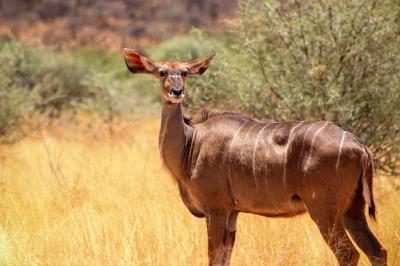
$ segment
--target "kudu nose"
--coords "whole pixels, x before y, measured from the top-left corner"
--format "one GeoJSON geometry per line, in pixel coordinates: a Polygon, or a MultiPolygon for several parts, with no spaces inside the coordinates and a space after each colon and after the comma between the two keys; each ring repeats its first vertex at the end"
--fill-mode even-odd
{"type": "Polygon", "coordinates": [[[181,96],[183,93],[183,89],[181,88],[172,88],[171,93],[176,96],[181,96]]]}

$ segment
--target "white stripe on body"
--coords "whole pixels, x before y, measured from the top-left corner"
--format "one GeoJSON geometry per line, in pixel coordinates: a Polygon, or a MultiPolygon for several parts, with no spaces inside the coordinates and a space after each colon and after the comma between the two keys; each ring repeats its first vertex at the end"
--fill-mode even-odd
{"type": "Polygon", "coordinates": [[[337,172],[340,162],[341,158],[341,154],[344,141],[346,133],[346,131],[344,131],[342,135],[342,136],[339,149],[338,156],[336,164],[335,171],[337,172]]]}
{"type": "MultiPolygon", "coordinates": [[[[246,140],[249,134],[252,130],[257,124],[258,123],[254,123],[248,130],[245,135],[243,139],[244,139],[244,141],[246,140]]],[[[243,147],[240,153],[240,157],[239,159],[242,163],[242,161],[243,156],[246,160],[246,154],[244,157],[243,154],[245,150],[243,147]]],[[[244,174],[243,169],[242,167],[242,172],[244,176],[244,174]]]]}
{"type": "MultiPolygon", "coordinates": [[[[270,149],[273,145],[272,146],[273,142],[273,138],[275,133],[279,126],[279,124],[277,123],[275,123],[276,125],[272,131],[271,134],[269,141],[269,145],[267,150],[266,148],[266,158],[268,158],[268,153],[270,149]]],[[[265,180],[265,185],[268,185],[268,180],[266,175],[265,180]]]]}
{"type": "Polygon", "coordinates": [[[299,162],[298,167],[300,167],[302,160],[303,155],[305,146],[306,138],[308,134],[308,133],[312,127],[316,124],[310,124],[305,133],[302,141],[302,145],[301,150],[299,156],[299,160],[298,160],[299,162]]]}
{"type": "Polygon", "coordinates": [[[258,183],[256,173],[256,150],[258,145],[259,139],[263,132],[271,123],[270,123],[266,125],[262,127],[262,128],[259,132],[256,138],[255,145],[253,150],[252,163],[253,176],[257,190],[258,188],[258,183]]]}
{"type": "MultiPolygon", "coordinates": [[[[231,157],[231,152],[236,139],[238,137],[239,133],[243,127],[249,123],[250,122],[248,122],[239,127],[239,128],[234,135],[234,136],[231,142],[229,150],[229,155],[228,153],[229,160],[231,157]]],[[[246,139],[249,133],[257,124],[256,122],[255,124],[250,127],[247,131],[243,138],[246,139]]],[[[229,179],[231,179],[231,164],[229,164],[229,179]]],[[[240,156],[239,160],[241,160],[243,156],[242,157],[243,150],[239,152],[240,156]]]]}
{"type": "Polygon", "coordinates": [[[242,125],[241,125],[235,133],[233,138],[232,139],[231,144],[230,142],[229,153],[230,154],[234,143],[237,136],[240,131],[247,123],[246,123],[242,125]]]}
{"type": "Polygon", "coordinates": [[[292,134],[296,128],[297,128],[305,122],[303,121],[301,122],[291,129],[289,134],[286,148],[284,158],[283,175],[283,183],[286,188],[286,179],[287,179],[286,175],[287,170],[286,170],[288,150],[290,146],[291,138],[292,134]]]}
{"type": "Polygon", "coordinates": [[[231,153],[233,145],[239,133],[244,126],[248,124],[246,123],[245,123],[239,127],[235,133],[232,139],[230,144],[228,153],[227,157],[228,167],[228,184],[230,188],[235,205],[237,203],[237,199],[236,199],[234,194],[233,189],[231,186],[232,179],[231,174],[231,165],[230,161],[231,157],[231,153]]]}
{"type": "Polygon", "coordinates": [[[325,122],[325,124],[318,129],[314,135],[312,139],[310,147],[310,151],[306,162],[305,166],[306,170],[310,162],[311,156],[312,158],[313,144],[314,142],[319,133],[329,124],[329,122],[325,122]]]}
{"type": "MultiPolygon", "coordinates": [[[[231,153],[233,145],[234,144],[237,137],[242,128],[246,125],[248,124],[246,123],[242,125],[238,128],[233,137],[229,147],[228,157],[230,160],[231,156],[231,153]]],[[[230,165],[229,168],[230,170],[230,165]]]]}

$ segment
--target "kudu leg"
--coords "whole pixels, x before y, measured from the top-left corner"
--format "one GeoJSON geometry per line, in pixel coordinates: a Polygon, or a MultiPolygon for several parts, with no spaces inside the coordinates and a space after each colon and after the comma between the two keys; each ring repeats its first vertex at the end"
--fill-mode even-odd
{"type": "Polygon", "coordinates": [[[341,216],[336,212],[336,208],[331,208],[335,205],[331,205],[328,203],[315,206],[315,210],[312,206],[307,206],[309,212],[311,217],[314,221],[318,227],[325,241],[331,249],[335,255],[338,261],[340,266],[346,266],[350,265],[353,266],[357,265],[359,258],[359,254],[346,233],[342,220],[341,216]],[[325,206],[322,210],[321,206],[325,206]],[[329,206],[330,208],[326,208],[329,206]]]}
{"type": "Polygon", "coordinates": [[[364,211],[365,207],[365,203],[362,197],[358,197],[356,196],[353,201],[351,206],[345,214],[344,219],[344,223],[346,228],[356,243],[360,248],[368,257],[372,265],[377,266],[383,266],[387,265],[387,251],[380,243],[371,231],[367,223],[364,211]]]}
{"type": "Polygon", "coordinates": [[[231,214],[223,212],[216,212],[207,216],[206,221],[207,221],[208,243],[208,249],[209,265],[216,266],[225,265],[229,265],[232,251],[235,239],[237,213],[233,213],[231,214]]]}
{"type": "Polygon", "coordinates": [[[226,233],[224,237],[225,254],[224,256],[223,265],[230,265],[230,262],[233,249],[235,241],[236,235],[236,226],[238,214],[238,212],[235,212],[231,213],[228,220],[226,233]]]}

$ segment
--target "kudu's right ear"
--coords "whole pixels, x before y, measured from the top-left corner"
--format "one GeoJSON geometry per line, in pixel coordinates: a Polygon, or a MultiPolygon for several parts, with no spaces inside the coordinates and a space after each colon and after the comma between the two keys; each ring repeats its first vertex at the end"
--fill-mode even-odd
{"type": "Polygon", "coordinates": [[[152,74],[156,72],[158,68],[157,68],[156,64],[153,63],[153,61],[141,55],[137,52],[126,48],[125,47],[123,52],[125,60],[125,61],[128,68],[132,73],[145,73],[152,74]]]}

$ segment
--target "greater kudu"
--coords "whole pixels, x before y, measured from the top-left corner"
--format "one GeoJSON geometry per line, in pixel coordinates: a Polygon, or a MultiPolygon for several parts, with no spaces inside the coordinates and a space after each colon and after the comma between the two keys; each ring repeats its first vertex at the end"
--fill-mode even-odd
{"type": "Polygon", "coordinates": [[[194,60],[187,63],[172,61],[156,63],[134,51],[125,48],[124,55],[128,69],[134,73],[148,73],[158,78],[161,83],[162,113],[159,143],[162,160],[177,182],[183,202],[196,217],[205,217],[208,231],[208,252],[210,265],[228,265],[235,240],[236,224],[239,211],[271,217],[291,217],[308,211],[311,217],[317,225],[326,242],[336,255],[340,265],[357,265],[359,254],[346,234],[345,229],[349,232],[353,239],[368,257],[373,265],[386,265],[386,251],[370,230],[367,224],[364,209],[368,204],[370,217],[375,217],[375,209],[372,191],[373,168],[371,157],[367,149],[354,135],[331,122],[310,122],[264,123],[238,113],[224,112],[204,112],[190,120],[184,117],[182,111],[182,102],[184,94],[184,84],[186,77],[203,74],[214,56],[194,60]]]}

